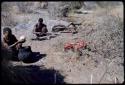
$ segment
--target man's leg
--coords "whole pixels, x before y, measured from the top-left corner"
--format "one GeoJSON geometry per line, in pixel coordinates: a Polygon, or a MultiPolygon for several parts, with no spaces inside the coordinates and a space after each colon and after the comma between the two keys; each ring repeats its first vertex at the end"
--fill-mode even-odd
{"type": "Polygon", "coordinates": [[[38,34],[36,34],[36,39],[39,39],[40,35],[38,34]]]}

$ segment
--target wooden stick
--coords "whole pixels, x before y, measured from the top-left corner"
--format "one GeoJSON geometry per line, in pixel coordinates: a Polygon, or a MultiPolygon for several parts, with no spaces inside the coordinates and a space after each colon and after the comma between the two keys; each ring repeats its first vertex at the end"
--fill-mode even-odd
{"type": "Polygon", "coordinates": [[[115,79],[115,85],[117,83],[116,80],[116,76],[115,79]]]}
{"type": "Polygon", "coordinates": [[[119,83],[119,81],[117,77],[115,77],[115,84],[119,83]]]}
{"type": "Polygon", "coordinates": [[[8,47],[11,48],[19,43],[19,41],[18,41],[13,44],[8,47]]]}
{"type": "Polygon", "coordinates": [[[62,31],[64,32],[59,32],[62,33],[74,33],[70,31],[62,31]]]}
{"type": "Polygon", "coordinates": [[[92,83],[93,75],[91,73],[91,85],[92,83]]]}

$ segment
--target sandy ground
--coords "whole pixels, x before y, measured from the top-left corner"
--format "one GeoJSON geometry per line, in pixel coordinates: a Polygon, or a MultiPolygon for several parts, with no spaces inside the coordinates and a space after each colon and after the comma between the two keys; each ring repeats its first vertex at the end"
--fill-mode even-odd
{"type": "MultiPolygon", "coordinates": [[[[97,53],[85,50],[83,51],[83,55],[79,57],[78,56],[77,54],[69,51],[70,52],[64,52],[63,50],[63,46],[65,42],[75,40],[75,38],[85,39],[87,41],[91,41],[86,37],[87,33],[92,29],[90,28],[85,28],[85,26],[90,26],[94,24],[86,24],[94,22],[94,12],[93,14],[89,13],[91,14],[81,15],[76,14],[72,15],[75,17],[70,16],[70,20],[78,21],[82,20],[84,24],[85,25],[81,27],[84,32],[82,31],[81,33],[81,31],[77,34],[72,35],[70,34],[61,34],[58,36],[49,40],[44,40],[40,41],[30,40],[31,36],[31,30],[29,26],[28,29],[27,31],[22,30],[14,32],[18,38],[21,35],[25,35],[27,36],[27,40],[24,46],[30,45],[32,49],[33,52],[39,52],[42,54],[46,54],[47,56],[34,63],[26,64],[27,63],[13,62],[14,65],[20,65],[20,64],[25,66],[32,65],[42,66],[44,65],[47,69],[52,68],[58,70],[64,77],[65,75],[64,81],[67,83],[75,84],[80,83],[114,83],[118,82],[120,83],[124,81],[124,72],[123,65],[118,63],[119,62],[123,63],[123,62],[122,58],[117,57],[113,59],[104,58],[102,55],[97,53]],[[88,53],[91,56],[87,56],[88,53]],[[118,80],[117,82],[116,78],[117,76],[118,80]],[[88,19],[92,19],[91,21],[88,19]]],[[[34,24],[38,18],[37,13],[35,17],[34,16],[34,21],[33,21],[29,24],[33,23],[31,27],[33,27],[34,24]]],[[[43,16],[48,16],[43,13],[43,16]]],[[[47,22],[46,20],[45,24],[47,22]]],[[[45,19],[47,20],[46,17],[45,19]]],[[[40,15],[39,17],[41,17],[40,15]]],[[[99,17],[98,19],[100,19],[99,17]]],[[[30,21],[30,18],[29,19],[30,21]]]]}

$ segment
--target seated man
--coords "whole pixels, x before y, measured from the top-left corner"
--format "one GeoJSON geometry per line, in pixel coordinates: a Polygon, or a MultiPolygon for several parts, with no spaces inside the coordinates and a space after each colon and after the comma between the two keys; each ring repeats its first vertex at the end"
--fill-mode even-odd
{"type": "Polygon", "coordinates": [[[25,43],[25,40],[22,40],[18,41],[14,35],[12,33],[11,29],[7,27],[3,29],[3,46],[8,49],[12,51],[12,55],[17,59],[18,51],[18,50],[21,46],[24,41],[25,43]],[[17,57],[15,57],[15,56],[16,56],[17,57]]]}
{"type": "Polygon", "coordinates": [[[48,31],[45,24],[43,24],[43,19],[41,18],[39,18],[38,22],[35,26],[34,30],[33,31],[34,35],[35,33],[37,37],[46,36],[46,34],[48,31]]]}

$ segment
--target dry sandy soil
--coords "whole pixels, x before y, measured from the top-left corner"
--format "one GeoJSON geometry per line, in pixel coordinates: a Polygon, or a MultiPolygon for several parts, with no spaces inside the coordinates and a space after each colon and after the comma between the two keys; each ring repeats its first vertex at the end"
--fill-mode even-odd
{"type": "MultiPolygon", "coordinates": [[[[121,20],[123,15],[123,10],[119,7],[115,7],[117,8],[110,11],[109,10],[111,9],[104,10],[106,9],[99,9],[96,11],[91,12],[93,13],[83,14],[71,13],[68,15],[70,16],[65,19],[63,19],[67,21],[60,21],[61,24],[63,22],[65,26],[66,25],[71,21],[76,22],[82,22],[82,24],[79,28],[79,32],[76,34],[72,35],[67,33],[63,33],[56,37],[49,40],[44,40],[40,41],[36,40],[31,40],[31,35],[32,37],[31,31],[38,18],[44,16],[45,23],[47,24],[49,30],[51,30],[50,28],[54,25],[58,24],[60,22],[56,20],[55,21],[55,22],[51,20],[50,21],[46,11],[44,13],[38,14],[25,15],[25,18],[29,17],[29,22],[26,27],[28,28],[22,29],[22,27],[18,25],[13,29],[13,33],[19,38],[20,35],[24,35],[27,36],[27,40],[24,46],[30,45],[32,49],[33,52],[39,52],[42,54],[46,54],[46,57],[41,58],[40,60],[34,63],[30,63],[12,62],[14,66],[15,65],[20,65],[20,64],[24,66],[33,65],[42,66],[44,65],[47,69],[52,68],[59,71],[61,75],[65,76],[64,81],[67,83],[75,84],[80,83],[122,83],[124,80],[124,75],[123,60],[124,62],[123,55],[123,32],[121,29],[118,41],[121,42],[120,44],[115,44],[117,41],[114,36],[112,40],[110,37],[110,34],[117,33],[117,24],[112,24],[115,23],[115,18],[118,19],[116,18],[118,15],[121,20]],[[83,55],[79,56],[75,53],[70,51],[68,52],[64,52],[63,47],[65,42],[78,40],[76,39],[82,39],[88,42],[92,42],[89,45],[93,51],[96,47],[97,52],[87,51],[89,50],[83,50],[83,55]],[[114,22],[111,20],[114,19],[114,22]],[[112,28],[115,27],[116,25],[116,28],[112,28]],[[33,18],[31,17],[34,16],[33,18]]],[[[19,15],[20,17],[24,15],[19,15]]]]}

